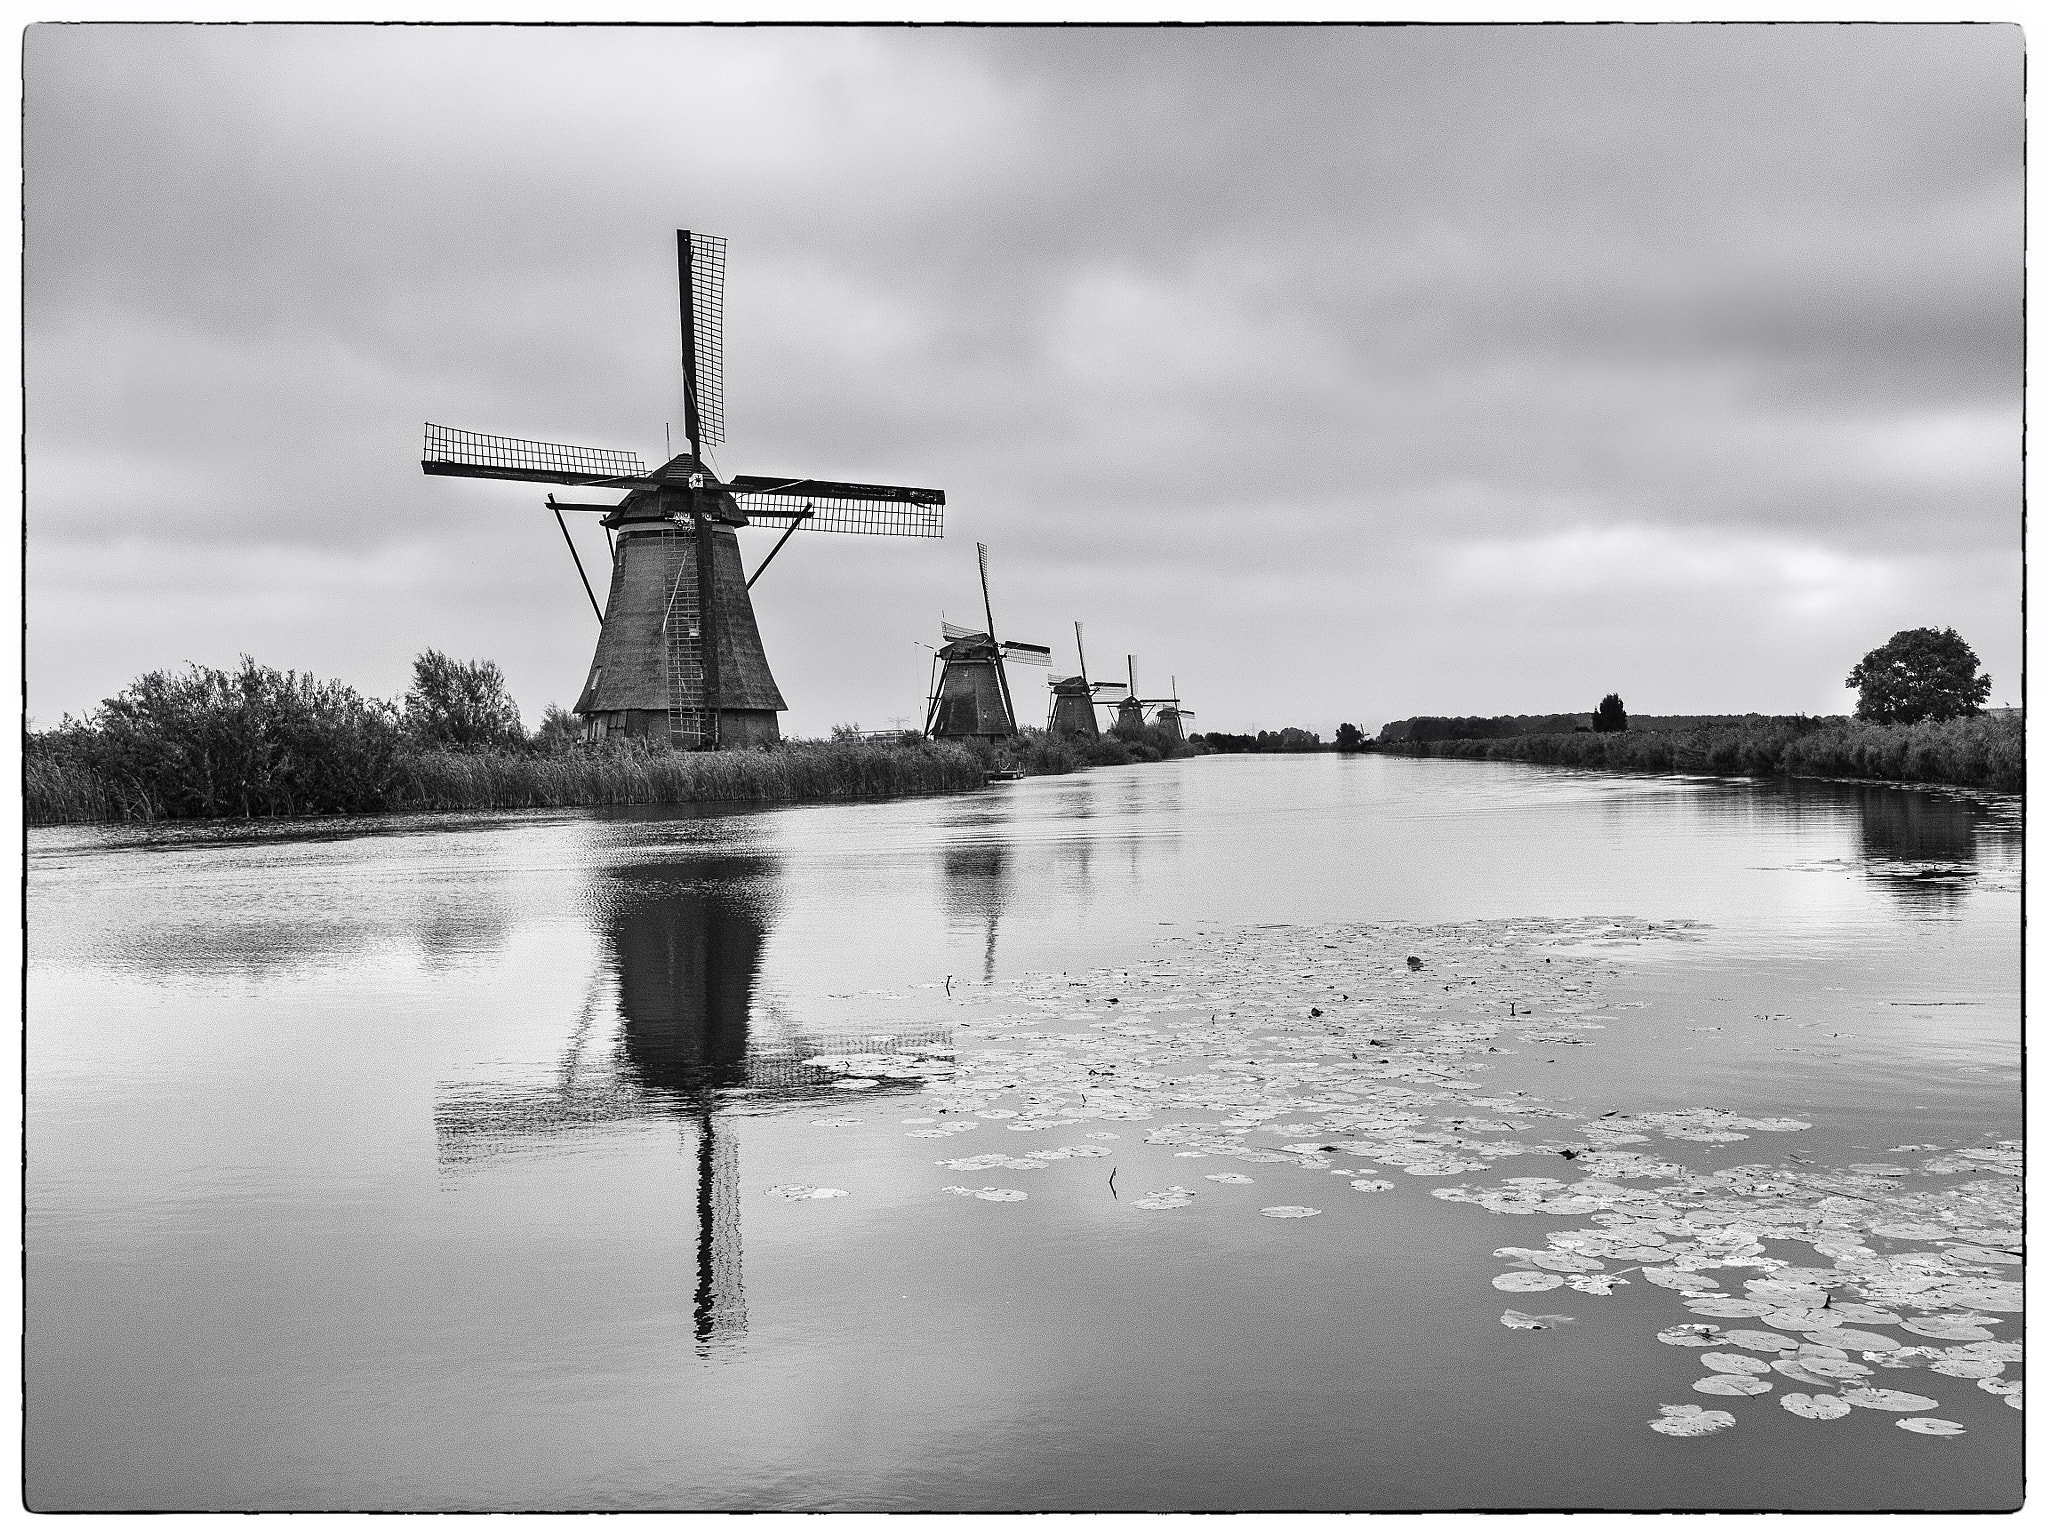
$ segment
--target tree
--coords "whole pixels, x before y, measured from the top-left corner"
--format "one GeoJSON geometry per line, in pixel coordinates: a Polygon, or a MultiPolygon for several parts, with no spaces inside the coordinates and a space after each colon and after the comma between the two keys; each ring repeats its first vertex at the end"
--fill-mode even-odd
{"type": "Polygon", "coordinates": [[[1881,723],[1908,723],[1976,715],[1991,691],[1991,678],[1978,672],[1979,659],[1969,645],[1952,629],[1923,628],[1897,632],[1886,644],[1866,654],[1845,680],[1847,686],[1860,690],[1856,718],[1881,723]]]}
{"type": "Polygon", "coordinates": [[[467,749],[522,744],[526,738],[517,706],[508,695],[501,670],[493,661],[458,662],[431,648],[415,659],[413,685],[405,698],[403,724],[409,735],[427,744],[467,749]]]}
{"type": "Polygon", "coordinates": [[[1627,728],[1627,716],[1622,699],[1615,693],[1610,693],[1602,699],[1594,715],[1593,728],[1594,732],[1625,732],[1627,728]]]}
{"type": "Polygon", "coordinates": [[[1365,740],[1363,732],[1357,725],[1345,721],[1338,726],[1335,739],[1337,750],[1345,752],[1354,752],[1362,749],[1365,740]]]}
{"type": "Polygon", "coordinates": [[[553,753],[567,750],[582,740],[583,725],[579,717],[552,701],[544,708],[541,725],[534,735],[534,744],[544,751],[553,753]]]}

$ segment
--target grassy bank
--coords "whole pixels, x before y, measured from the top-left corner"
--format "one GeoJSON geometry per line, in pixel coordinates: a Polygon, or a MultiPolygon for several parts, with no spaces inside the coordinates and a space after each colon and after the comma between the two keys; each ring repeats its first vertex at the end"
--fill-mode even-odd
{"type": "Polygon", "coordinates": [[[649,750],[630,743],[546,752],[515,748],[463,751],[400,744],[353,782],[331,782],[309,795],[297,763],[269,761],[260,782],[215,777],[201,794],[170,780],[181,764],[155,775],[117,776],[71,752],[40,750],[32,737],[24,762],[24,810],[28,825],[105,821],[146,821],[214,816],[275,816],[735,801],[782,802],[872,797],[972,789],[985,783],[984,764],[962,747],[926,742],[792,741],[767,749],[688,753],[649,750]]]}
{"type": "Polygon", "coordinates": [[[1881,725],[1839,718],[1763,717],[1678,731],[1548,734],[1501,738],[1380,743],[1376,749],[1398,755],[1520,761],[1596,769],[1868,779],[2025,792],[2024,725],[2020,716],[1979,716],[1907,725],[1881,725]]]}

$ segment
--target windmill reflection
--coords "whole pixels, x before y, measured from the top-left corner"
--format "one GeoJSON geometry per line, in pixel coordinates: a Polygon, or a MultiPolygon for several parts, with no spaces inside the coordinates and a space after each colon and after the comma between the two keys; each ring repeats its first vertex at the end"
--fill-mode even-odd
{"type": "Polygon", "coordinates": [[[957,843],[947,847],[942,861],[950,926],[980,925],[984,940],[983,984],[993,984],[999,924],[1010,895],[1010,848],[1001,841],[957,843]]]}
{"type": "MultiPolygon", "coordinates": [[[[696,1267],[692,1317],[700,1352],[746,1333],[736,1115],[754,1106],[814,1098],[845,1102],[838,1071],[803,1064],[813,1057],[886,1049],[874,1035],[851,1039],[792,1031],[755,1040],[755,995],[762,950],[771,922],[776,860],[752,854],[609,869],[593,893],[607,960],[593,980],[550,1080],[535,1083],[450,1086],[442,1091],[435,1114],[440,1164],[446,1172],[542,1142],[590,1139],[659,1117],[672,1117],[687,1127],[695,1162],[696,1267]],[[593,1043],[608,1015],[615,1028],[609,1052],[593,1043]]],[[[900,1048],[942,1044],[949,1030],[901,1031],[886,1038],[900,1048]]],[[[921,1086],[915,1079],[878,1085],[861,1096],[921,1086]]]]}

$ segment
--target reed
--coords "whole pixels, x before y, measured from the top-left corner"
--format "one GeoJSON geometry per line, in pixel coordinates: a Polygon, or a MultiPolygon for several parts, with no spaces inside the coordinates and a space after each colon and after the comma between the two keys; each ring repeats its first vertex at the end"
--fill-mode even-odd
{"type": "Polygon", "coordinates": [[[1581,732],[1496,738],[1382,742],[1377,749],[1398,755],[1520,761],[1610,770],[1865,779],[1958,786],[2025,793],[2024,722],[2019,715],[1988,715],[1892,726],[1830,717],[1761,717],[1676,731],[1581,732]]]}
{"type": "Polygon", "coordinates": [[[149,821],[211,816],[553,808],[594,805],[673,804],[714,801],[775,802],[868,798],[973,789],[986,782],[983,764],[961,747],[927,742],[791,741],[770,748],[693,753],[653,750],[631,742],[553,752],[512,749],[464,751],[401,744],[378,782],[364,782],[360,795],[332,795],[316,806],[246,792],[248,786],[211,780],[212,795],[187,794],[167,797],[140,780],[125,779],[88,759],[89,745],[74,737],[58,746],[31,738],[24,760],[24,813],[29,825],[109,821],[149,821]]]}

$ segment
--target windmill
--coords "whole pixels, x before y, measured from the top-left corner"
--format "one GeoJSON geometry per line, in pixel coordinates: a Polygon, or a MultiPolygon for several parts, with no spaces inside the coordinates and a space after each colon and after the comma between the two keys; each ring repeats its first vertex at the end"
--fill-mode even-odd
{"type": "Polygon", "coordinates": [[[1185,725],[1194,719],[1193,712],[1182,705],[1177,689],[1177,677],[1172,679],[1172,693],[1166,697],[1146,699],[1139,696],[1135,683],[1135,657],[1127,656],[1128,691],[1119,703],[1115,730],[1133,732],[1143,728],[1147,710],[1156,711],[1153,722],[1167,730],[1176,742],[1185,738],[1185,725]]]}
{"type": "Polygon", "coordinates": [[[978,543],[977,548],[987,627],[983,632],[941,621],[943,644],[935,656],[942,669],[929,703],[925,734],[936,739],[1006,738],[1016,733],[1017,721],[1006,668],[1008,662],[1034,666],[1049,666],[1050,648],[1030,643],[997,641],[988,584],[988,547],[978,543]]]}
{"type": "Polygon", "coordinates": [[[610,595],[600,611],[579,557],[576,566],[600,621],[600,637],[585,685],[574,707],[590,740],[620,733],[692,748],[779,740],[778,712],[787,707],[766,662],[749,591],[795,530],[934,537],[944,534],[942,490],[760,475],[721,477],[709,467],[704,450],[724,441],[723,362],[724,239],[679,229],[677,236],[686,450],[650,473],[634,453],[494,436],[427,424],[422,469],[431,475],[538,482],[627,492],[615,505],[546,501],[568,539],[563,511],[597,512],[613,543],[610,595]],[[785,530],[750,577],[744,571],[735,529],[749,525],[785,530]]]}
{"type": "Polygon", "coordinates": [[[1114,703],[1125,692],[1125,684],[1115,682],[1088,681],[1082,623],[1075,621],[1077,651],[1082,670],[1074,676],[1050,680],[1051,700],[1047,729],[1051,734],[1080,736],[1091,740],[1100,737],[1095,709],[1098,702],[1114,703]]]}

